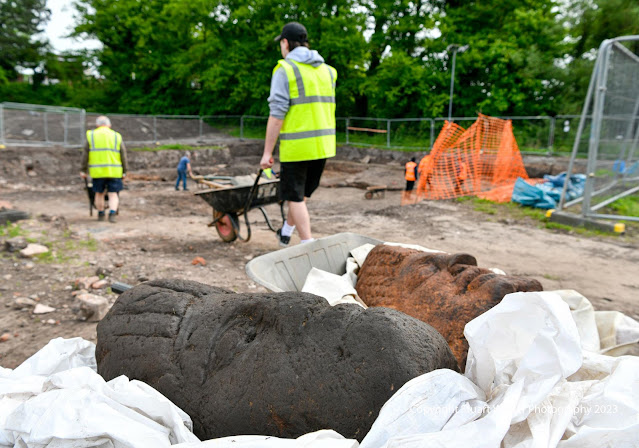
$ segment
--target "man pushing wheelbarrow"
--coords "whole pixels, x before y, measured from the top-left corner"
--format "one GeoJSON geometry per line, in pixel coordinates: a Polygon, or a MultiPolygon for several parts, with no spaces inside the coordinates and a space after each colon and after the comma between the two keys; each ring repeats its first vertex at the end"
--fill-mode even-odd
{"type": "MultiPolygon", "coordinates": [[[[86,131],[87,141],[84,148],[81,175],[86,181],[88,175],[92,180],[92,190],[94,194],[94,198],[92,202],[98,210],[98,221],[105,221],[105,193],[108,193],[109,214],[108,219],[110,223],[116,223],[116,216],[119,206],[119,193],[123,188],[122,179],[126,176],[127,166],[126,148],[123,142],[121,134],[111,129],[111,122],[107,116],[99,116],[96,120],[97,129],[86,131]]],[[[89,198],[92,199],[89,191],[89,198]]]]}

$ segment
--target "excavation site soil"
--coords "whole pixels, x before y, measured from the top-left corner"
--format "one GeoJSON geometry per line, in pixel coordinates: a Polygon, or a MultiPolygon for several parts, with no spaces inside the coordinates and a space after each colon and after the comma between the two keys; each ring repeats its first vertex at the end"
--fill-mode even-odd
{"type": "MultiPolygon", "coordinates": [[[[129,151],[130,174],[120,198],[121,204],[117,223],[101,222],[89,214],[89,204],[84,182],[79,176],[81,152],[78,148],[13,146],[0,150],[0,204],[29,213],[30,218],[4,228],[2,239],[21,236],[29,242],[46,245],[50,252],[34,258],[21,258],[16,252],[0,251],[0,366],[13,369],[55,337],[81,337],[96,342],[96,322],[83,321],[77,311],[76,296],[81,288],[114,302],[118,296],[108,288],[113,281],[134,285],[151,279],[183,278],[240,292],[266,291],[247,277],[244,265],[254,257],[279,249],[278,242],[258,209],[249,212],[252,235],[250,242],[223,243],[210,223],[213,209],[196,194],[200,187],[189,179],[189,191],[175,191],[176,165],[183,152],[174,150],[156,151],[129,151]],[[90,285],[103,278],[107,281],[93,289],[90,285]]],[[[563,229],[548,229],[539,220],[498,211],[481,212],[473,201],[425,201],[401,207],[404,164],[412,154],[341,147],[338,156],[328,162],[321,186],[308,203],[315,238],[342,232],[353,232],[392,242],[409,243],[453,253],[474,254],[480,267],[497,267],[509,274],[534,278],[547,290],[574,289],[586,296],[597,310],[617,310],[639,320],[639,235],[632,231],[623,236],[585,235],[563,229]],[[387,185],[387,191],[366,200],[366,186],[387,185]]],[[[257,172],[263,143],[221,137],[197,142],[191,159],[195,174],[245,175],[257,172]]],[[[567,162],[558,159],[525,159],[530,176],[563,171],[567,162]]],[[[265,207],[276,228],[282,224],[278,204],[265,207]]],[[[300,243],[295,234],[290,244],[300,243]]],[[[240,231],[247,232],[242,218],[240,231]]]]}

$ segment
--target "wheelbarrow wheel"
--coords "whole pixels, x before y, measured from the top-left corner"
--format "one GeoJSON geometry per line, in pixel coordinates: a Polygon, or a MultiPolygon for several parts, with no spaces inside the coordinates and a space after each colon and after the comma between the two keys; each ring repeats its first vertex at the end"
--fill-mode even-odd
{"type": "Polygon", "coordinates": [[[371,199],[373,198],[373,192],[371,191],[367,191],[365,194],[365,198],[370,200],[371,199]]]}
{"type": "Polygon", "coordinates": [[[237,239],[236,227],[240,228],[239,227],[239,221],[235,213],[229,213],[225,214],[221,212],[215,211],[214,214],[214,219],[218,219],[215,223],[216,230],[220,238],[225,242],[231,242],[237,239]]]}

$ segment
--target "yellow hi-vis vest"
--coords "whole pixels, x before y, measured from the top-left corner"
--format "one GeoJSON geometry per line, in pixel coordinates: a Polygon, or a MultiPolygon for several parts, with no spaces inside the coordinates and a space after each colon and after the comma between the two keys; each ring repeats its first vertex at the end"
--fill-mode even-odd
{"type": "Polygon", "coordinates": [[[278,65],[274,68],[273,75],[280,66],[285,72],[289,81],[290,106],[283,123],[280,134],[280,162],[290,162],[323,159],[335,156],[336,150],[335,97],[335,84],[337,77],[337,71],[332,67],[323,63],[317,67],[288,59],[278,61],[278,65]]]}
{"type": "Polygon", "coordinates": [[[101,126],[94,130],[87,131],[87,139],[90,147],[88,164],[89,172],[89,176],[93,178],[122,178],[123,171],[120,150],[120,146],[122,142],[122,138],[120,134],[105,126],[101,126]]]}

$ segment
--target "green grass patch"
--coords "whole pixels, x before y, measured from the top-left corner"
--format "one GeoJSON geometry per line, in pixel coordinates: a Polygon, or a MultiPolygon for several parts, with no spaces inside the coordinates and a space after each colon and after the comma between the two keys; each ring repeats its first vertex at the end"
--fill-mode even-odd
{"type": "Polygon", "coordinates": [[[473,209],[476,211],[492,215],[498,214],[499,204],[483,199],[476,198],[473,202],[473,209]]]}
{"type": "Polygon", "coordinates": [[[620,199],[612,203],[608,206],[614,214],[619,214],[619,215],[639,217],[639,195],[631,195],[620,199]]]}
{"type": "Polygon", "coordinates": [[[532,207],[523,206],[519,204],[513,202],[509,202],[502,205],[509,209],[516,217],[526,217],[531,218],[535,220],[541,221],[545,221],[547,219],[545,215],[546,214],[546,210],[536,208],[532,207]]]}
{"type": "Polygon", "coordinates": [[[92,252],[96,252],[98,249],[98,241],[89,234],[86,239],[78,240],[70,240],[68,243],[72,244],[70,248],[74,250],[77,249],[84,248],[92,252]]]}
{"type": "Polygon", "coordinates": [[[558,276],[550,274],[542,274],[543,278],[550,280],[558,281],[562,279],[558,276]]]}
{"type": "Polygon", "coordinates": [[[616,175],[615,174],[612,170],[608,169],[597,169],[595,173],[595,177],[613,177],[616,175]]]}
{"type": "Polygon", "coordinates": [[[618,238],[617,234],[609,232],[581,227],[572,227],[568,225],[552,222],[546,217],[546,210],[523,206],[513,202],[503,203],[498,203],[476,197],[469,196],[465,197],[456,198],[456,201],[462,203],[469,203],[475,211],[492,216],[487,221],[494,221],[494,217],[522,222],[529,222],[536,223],[537,227],[568,234],[576,234],[588,237],[613,237],[618,238]]]}
{"type": "MultiPolygon", "coordinates": [[[[80,250],[85,249],[94,252],[98,250],[98,241],[89,234],[86,239],[73,239],[71,231],[65,231],[60,239],[52,241],[39,242],[49,248],[49,252],[35,256],[34,260],[44,263],[64,264],[77,262],[76,252],[80,250]]],[[[88,265],[88,261],[84,264],[88,265]]]]}
{"type": "Polygon", "coordinates": [[[19,236],[24,236],[28,233],[23,229],[22,229],[18,223],[7,223],[6,225],[0,226],[0,236],[7,237],[11,238],[19,236]]]}

